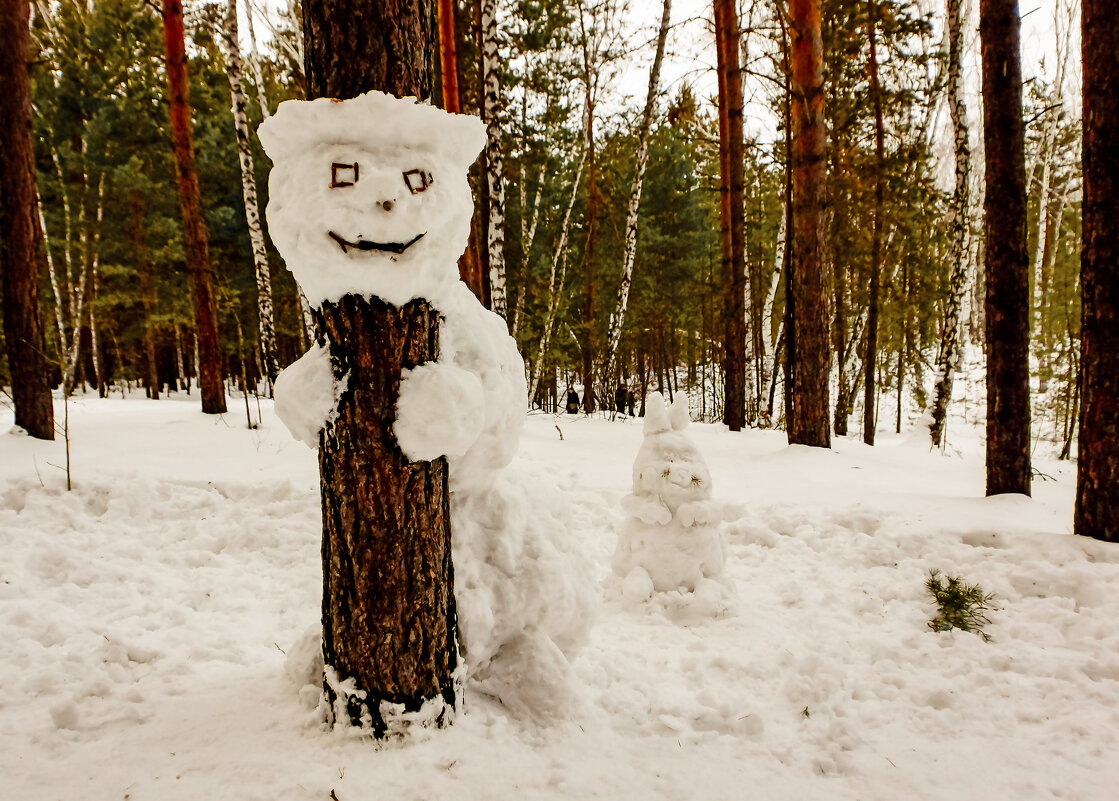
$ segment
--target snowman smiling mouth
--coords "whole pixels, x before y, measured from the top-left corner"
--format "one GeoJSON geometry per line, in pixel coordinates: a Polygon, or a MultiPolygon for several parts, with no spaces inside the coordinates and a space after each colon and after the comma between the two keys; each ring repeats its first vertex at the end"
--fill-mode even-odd
{"type": "Polygon", "coordinates": [[[380,243],[358,238],[357,242],[347,240],[333,231],[328,231],[328,235],[338,243],[344,254],[351,248],[362,251],[378,251],[401,254],[426,235],[426,232],[420,233],[406,243],[380,243]]]}

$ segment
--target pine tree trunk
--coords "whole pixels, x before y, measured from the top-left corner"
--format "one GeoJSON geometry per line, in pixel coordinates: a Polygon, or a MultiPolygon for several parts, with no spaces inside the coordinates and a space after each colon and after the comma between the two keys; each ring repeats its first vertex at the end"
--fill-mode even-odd
{"type": "Polygon", "coordinates": [[[595,106],[595,86],[597,79],[596,53],[592,54],[583,16],[583,11],[580,6],[579,15],[583,64],[583,77],[585,93],[586,125],[586,159],[588,179],[585,218],[585,239],[582,263],[584,287],[579,345],[581,352],[583,386],[583,409],[586,414],[594,413],[596,405],[594,382],[594,369],[596,254],[600,199],[598,185],[596,152],[594,134],[595,106]]]}
{"type": "Polygon", "coordinates": [[[1119,231],[1115,224],[1115,209],[1119,199],[1119,161],[1114,157],[1119,146],[1119,100],[1114,89],[1119,78],[1119,20],[1112,3],[1102,0],[1082,0],[1083,88],[1083,168],[1084,178],[1083,245],[1081,265],[1082,318],[1081,341],[1082,388],[1078,456],[1078,474],[1074,532],[1113,542],[1119,541],[1119,332],[1119,231]]]}
{"type": "Polygon", "coordinates": [[[614,313],[610,317],[602,373],[603,387],[613,386],[616,371],[617,351],[626,314],[634,267],[637,243],[638,217],[644,177],[648,161],[649,140],[653,116],[655,112],[659,82],[671,12],[671,0],[664,0],[654,60],[650,73],[647,97],[639,130],[634,174],[627,212],[622,272],[614,313]]]}
{"type": "Polygon", "coordinates": [[[143,377],[148,397],[152,399],[159,399],[159,384],[156,365],[156,357],[152,316],[155,299],[155,294],[152,279],[152,266],[149,249],[146,241],[143,197],[138,191],[134,190],[129,193],[129,238],[133,254],[138,264],[138,277],[142,312],[143,342],[145,358],[144,373],[143,377]]]}
{"type": "Polygon", "coordinates": [[[724,423],[734,432],[745,427],[746,377],[745,222],[744,211],[743,114],[742,76],[739,64],[739,48],[740,36],[736,6],[733,0],[714,0],[714,13],[719,75],[720,151],[720,186],[723,238],[725,325],[725,390],[724,423]]]}
{"type": "Polygon", "coordinates": [[[944,441],[945,421],[952,394],[954,375],[960,361],[960,311],[967,285],[969,258],[969,207],[970,153],[968,119],[961,78],[962,38],[962,0],[947,0],[947,14],[949,47],[947,73],[948,104],[953,130],[955,162],[955,182],[949,217],[952,265],[946,311],[937,361],[937,373],[929,430],[933,447],[941,447],[944,441]]]}
{"type": "Polygon", "coordinates": [[[489,206],[487,234],[490,298],[490,309],[503,318],[508,316],[504,247],[505,225],[505,199],[499,119],[500,108],[499,61],[496,18],[496,0],[481,0],[481,61],[483,85],[483,119],[487,127],[487,142],[485,148],[486,177],[489,206]]]}
{"type": "Polygon", "coordinates": [[[792,54],[791,62],[792,164],[792,245],[795,267],[790,263],[790,300],[795,301],[792,330],[786,333],[795,369],[793,376],[791,414],[787,422],[789,443],[830,448],[828,307],[825,289],[824,217],[826,125],[823,112],[823,69],[820,0],[792,0],[789,5],[792,54]]]}
{"type": "Polygon", "coordinates": [[[247,225],[252,249],[258,301],[257,306],[261,354],[270,394],[279,370],[269,261],[260,219],[249,129],[246,112],[247,102],[242,83],[242,71],[237,20],[237,0],[227,0],[224,32],[227,57],[227,72],[230,90],[247,225]]]}
{"type": "Polygon", "coordinates": [[[213,292],[213,270],[209,255],[207,227],[202,208],[194,151],[181,0],[163,0],[164,37],[170,108],[171,132],[188,263],[200,361],[198,368],[203,413],[220,414],[227,410],[222,374],[222,355],[218,337],[217,313],[213,292]]]}
{"type": "Polygon", "coordinates": [[[1020,25],[1017,0],[980,0],[980,32],[982,44],[985,155],[986,284],[987,400],[987,494],[1015,493],[1030,494],[1029,321],[1027,226],[1024,156],[1024,129],[1021,104],[1020,25]]]}
{"type": "Polygon", "coordinates": [[[0,0],[0,143],[0,254],[0,293],[3,297],[3,322],[16,424],[38,439],[54,440],[53,404],[48,379],[39,302],[39,277],[43,261],[36,200],[37,196],[32,137],[32,113],[28,67],[29,45],[29,6],[26,0],[0,0]]]}
{"type": "MultiPolygon", "coordinates": [[[[454,680],[457,658],[447,460],[410,463],[399,450],[392,429],[402,370],[438,358],[439,316],[425,300],[415,300],[398,309],[375,299],[347,295],[337,302],[324,302],[318,319],[337,370],[350,372],[348,388],[340,400],[337,420],[321,439],[319,453],[323,514],[324,632],[325,688],[333,708],[345,703],[347,714],[336,722],[359,724],[366,710],[375,736],[385,735],[384,703],[403,704],[406,711],[418,711],[426,701],[442,698],[443,710],[435,724],[449,725],[456,703],[454,680]],[[342,695],[341,682],[351,679],[365,699],[342,695]]],[[[434,6],[394,0],[374,5],[355,0],[304,0],[304,24],[310,97],[350,98],[373,89],[427,100],[433,92],[434,6]]]]}
{"type": "Polygon", "coordinates": [[[882,214],[884,187],[883,181],[884,135],[881,96],[878,71],[876,30],[878,9],[876,0],[867,0],[869,38],[869,79],[875,120],[875,192],[871,246],[866,355],[864,362],[864,442],[868,445],[874,445],[876,427],[875,378],[876,374],[881,260],[882,214]]]}

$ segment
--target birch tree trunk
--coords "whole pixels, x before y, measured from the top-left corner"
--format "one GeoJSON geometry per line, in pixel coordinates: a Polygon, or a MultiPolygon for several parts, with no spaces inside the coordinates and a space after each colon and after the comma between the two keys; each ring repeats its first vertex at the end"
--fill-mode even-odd
{"type": "Polygon", "coordinates": [[[951,399],[955,372],[960,361],[960,310],[966,290],[969,271],[969,210],[970,152],[968,119],[961,78],[962,38],[962,0],[947,0],[946,8],[949,46],[948,50],[947,83],[948,103],[953,132],[955,161],[955,181],[949,216],[952,267],[949,282],[949,292],[937,362],[937,372],[929,430],[933,447],[943,447],[947,412],[951,399]]]}
{"type": "Polygon", "coordinates": [[[626,224],[622,274],[614,313],[610,317],[603,368],[601,372],[604,387],[612,387],[618,346],[624,322],[632,280],[637,244],[638,216],[644,175],[647,167],[650,132],[658,93],[659,82],[671,12],[671,0],[664,0],[654,60],[650,73],[647,97],[638,134],[638,144],[634,177],[632,182],[626,224]]]}
{"type": "Polygon", "coordinates": [[[552,259],[548,293],[549,300],[536,359],[533,364],[529,392],[529,402],[533,403],[549,351],[553,330],[566,277],[567,247],[572,212],[576,201],[583,171],[587,158],[587,151],[585,147],[573,181],[571,197],[566,209],[560,231],[560,235],[552,259]],[[560,270],[557,282],[557,266],[560,270]]]}
{"type": "Polygon", "coordinates": [[[238,37],[237,0],[227,0],[224,33],[227,54],[227,72],[230,91],[247,224],[252,248],[258,301],[257,305],[261,355],[270,395],[279,370],[270,271],[265,241],[260,219],[249,128],[246,113],[247,103],[242,82],[242,67],[238,37]]]}
{"type": "Polygon", "coordinates": [[[487,127],[487,142],[485,148],[486,179],[489,204],[487,239],[491,310],[504,318],[508,316],[504,252],[505,220],[505,200],[499,123],[500,109],[499,59],[496,18],[496,0],[481,0],[481,48],[484,101],[483,106],[483,119],[487,127]]]}

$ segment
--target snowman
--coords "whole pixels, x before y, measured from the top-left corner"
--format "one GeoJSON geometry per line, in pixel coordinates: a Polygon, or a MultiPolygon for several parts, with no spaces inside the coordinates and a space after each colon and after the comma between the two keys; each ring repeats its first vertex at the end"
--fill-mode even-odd
{"type": "Polygon", "coordinates": [[[687,397],[681,393],[671,407],[667,406],[661,394],[654,392],[647,398],[643,442],[633,465],[632,481],[633,491],[622,499],[622,507],[628,516],[620,533],[612,563],[615,574],[622,579],[622,592],[629,597],[644,601],[654,592],[667,592],[677,590],[719,594],[715,581],[721,576],[725,561],[725,548],[718,525],[722,520],[723,506],[711,498],[711,477],[702,455],[684,432],[689,421],[687,397]]]}
{"type": "MultiPolygon", "coordinates": [[[[350,294],[376,298],[397,307],[421,297],[440,314],[439,358],[404,372],[392,431],[402,452],[412,462],[448,459],[456,604],[462,648],[470,676],[489,681],[495,695],[511,684],[500,677],[502,662],[519,671],[527,659],[565,673],[566,657],[585,637],[594,587],[589,568],[570,544],[564,511],[547,486],[505,469],[515,457],[527,402],[524,363],[503,319],[483,307],[459,278],[457,262],[467,243],[473,206],[466,172],[485,143],[485,126],[475,117],[451,114],[432,106],[374,91],[350,100],[287,101],[259,129],[260,140],[273,163],[267,218],[272,239],[312,307],[350,294]]],[[[341,396],[350,389],[347,375],[335,375],[328,341],[315,346],[281,373],[275,387],[275,411],[296,438],[315,448],[321,435],[329,438],[341,396]]]]}

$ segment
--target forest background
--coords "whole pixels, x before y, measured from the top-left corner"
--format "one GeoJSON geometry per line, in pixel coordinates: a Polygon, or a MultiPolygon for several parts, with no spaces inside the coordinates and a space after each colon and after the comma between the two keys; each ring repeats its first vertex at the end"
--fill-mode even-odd
{"type": "MultiPolygon", "coordinates": [[[[707,4],[677,2],[667,33],[665,63],[649,121],[648,161],[638,209],[630,296],[621,299],[630,206],[643,118],[640,95],[656,50],[658,8],[616,0],[469,1],[454,8],[461,108],[496,120],[496,183],[479,163],[474,177],[478,211],[471,249],[477,259],[472,288],[506,318],[528,365],[535,403],[551,410],[567,385],[604,387],[606,404],[619,378],[636,390],[689,391],[697,417],[714,421],[724,416],[725,278],[720,261],[719,127],[712,24],[707,4]],[[483,39],[496,47],[497,103],[486,104],[483,39]],[[495,214],[503,228],[503,249],[495,254],[491,233],[495,214]]],[[[102,395],[141,384],[151,396],[189,385],[198,362],[172,151],[160,13],[142,0],[65,0],[34,5],[32,81],[40,216],[48,259],[40,287],[46,344],[59,384],[96,387],[102,395]]],[[[880,101],[884,133],[880,320],[874,351],[875,424],[899,429],[927,406],[950,291],[952,146],[945,96],[947,47],[943,3],[883,0],[875,5],[880,90],[870,91],[868,3],[826,0],[823,12],[828,149],[827,234],[834,431],[847,434],[850,415],[862,421],[875,195],[875,97],[880,101]]],[[[271,244],[255,263],[234,116],[230,113],[231,65],[238,63],[249,131],[282,100],[305,96],[299,3],[278,7],[240,5],[240,31],[229,29],[231,2],[196,2],[186,8],[193,128],[216,292],[224,376],[241,390],[270,392],[271,358],[280,368],[301,355],[314,335],[290,276],[271,244]],[[275,346],[260,331],[275,329],[275,346]]],[[[1034,424],[1033,436],[1068,457],[1075,432],[1079,362],[1080,122],[1078,100],[1078,2],[1053,0],[1023,10],[1034,424]]],[[[749,425],[782,425],[786,145],[783,23],[772,2],[738,3],[745,91],[746,418],[749,425]]],[[[982,364],[982,153],[975,9],[965,10],[963,82],[971,127],[971,188],[962,326],[966,366],[982,364]]],[[[269,163],[252,133],[246,139],[261,208],[266,204],[269,163]]]]}

